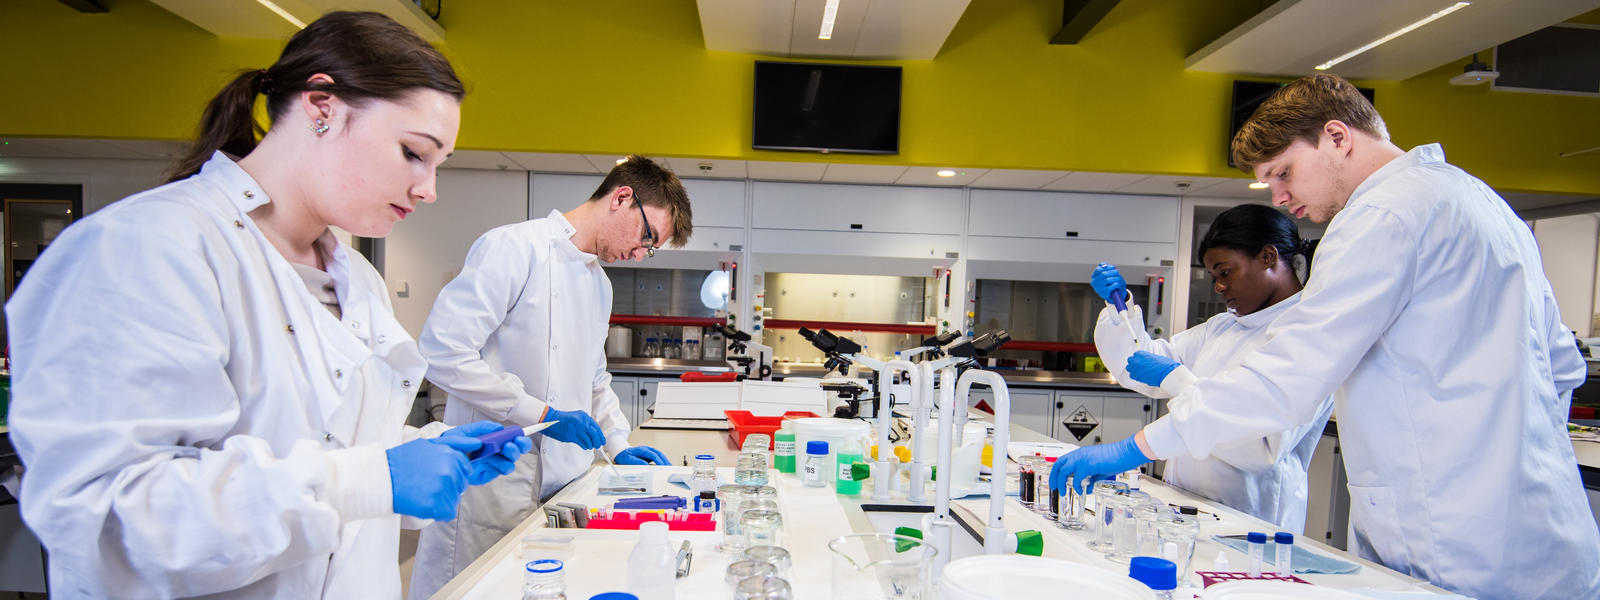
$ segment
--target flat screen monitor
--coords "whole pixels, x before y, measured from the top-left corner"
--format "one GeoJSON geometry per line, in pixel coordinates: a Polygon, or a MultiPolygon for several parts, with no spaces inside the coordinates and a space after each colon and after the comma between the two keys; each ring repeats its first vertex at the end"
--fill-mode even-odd
{"type": "MultiPolygon", "coordinates": [[[[1231,142],[1241,127],[1264,101],[1289,82],[1253,81],[1235,80],[1233,84],[1229,132],[1224,147],[1229,167],[1236,166],[1231,154],[1231,142]]],[[[1368,88],[1356,88],[1371,102],[1375,102],[1375,90],[1368,88]]]]}
{"type": "Polygon", "coordinates": [[[901,67],[822,64],[764,61],[756,61],[755,68],[753,147],[757,149],[882,154],[897,154],[900,115],[901,67]]]}

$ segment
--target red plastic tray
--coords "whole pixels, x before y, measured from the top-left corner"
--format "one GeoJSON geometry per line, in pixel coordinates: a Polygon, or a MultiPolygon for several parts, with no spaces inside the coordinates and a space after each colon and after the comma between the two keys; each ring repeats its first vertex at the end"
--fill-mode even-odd
{"type": "MultiPolygon", "coordinates": [[[[597,511],[591,509],[587,528],[596,529],[637,530],[643,522],[662,521],[660,511],[612,511],[610,519],[600,519],[597,511]]],[[[686,513],[686,520],[678,520],[666,521],[670,530],[705,531],[716,531],[716,524],[711,513],[686,513]]]]}
{"type": "Polygon", "coordinates": [[[750,411],[738,410],[726,410],[724,412],[730,423],[729,435],[734,444],[734,448],[742,448],[746,436],[753,433],[765,434],[773,438],[773,442],[769,444],[768,449],[772,450],[775,443],[775,432],[781,428],[782,421],[787,418],[814,418],[819,416],[809,411],[789,411],[778,417],[756,417],[750,411]]]}
{"type": "Polygon", "coordinates": [[[691,372],[684,373],[680,375],[680,381],[687,382],[728,382],[737,381],[738,373],[732,371],[721,373],[691,372]]]}
{"type": "Polygon", "coordinates": [[[1263,572],[1260,576],[1252,577],[1244,572],[1231,572],[1197,571],[1195,573],[1202,577],[1203,587],[1208,587],[1214,584],[1230,581],[1249,580],[1284,581],[1300,583],[1310,585],[1310,582],[1291,575],[1285,576],[1272,572],[1263,572]]]}

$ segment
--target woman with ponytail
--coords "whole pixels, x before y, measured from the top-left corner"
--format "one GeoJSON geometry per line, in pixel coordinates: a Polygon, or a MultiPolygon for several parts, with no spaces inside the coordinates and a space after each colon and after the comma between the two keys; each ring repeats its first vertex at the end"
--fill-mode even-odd
{"type": "Polygon", "coordinates": [[[435,201],[435,171],[455,146],[463,88],[447,59],[415,34],[379,13],[330,12],[293,36],[274,65],[236,75],[206,107],[197,141],[176,166],[167,185],[121,200],[68,228],[37,262],[8,305],[13,365],[12,437],[26,466],[20,499],[24,518],[49,551],[50,589],[61,597],[399,598],[398,531],[402,516],[451,519],[463,488],[503,474],[531,443],[525,436],[483,460],[465,460],[494,423],[475,423],[444,432],[403,426],[426,366],[411,336],[396,322],[380,275],[361,256],[336,241],[331,226],[368,238],[382,236],[420,204],[435,201]],[[251,117],[256,101],[264,100],[271,123],[265,130],[251,117]]]}
{"type": "MultiPolygon", "coordinates": [[[[1291,218],[1268,206],[1246,204],[1221,212],[1199,243],[1197,253],[1229,309],[1198,326],[1173,335],[1171,340],[1153,340],[1144,334],[1142,311],[1130,301],[1126,317],[1110,306],[1102,311],[1095,332],[1097,350],[1122,386],[1154,398],[1171,398],[1170,390],[1138,382],[1141,360],[1186,366],[1194,376],[1204,377],[1236,365],[1267,339],[1264,334],[1274,319],[1299,301],[1314,244],[1302,240],[1291,218]],[[1122,319],[1131,318],[1141,338],[1136,348],[1122,319]]],[[[1277,525],[1281,530],[1302,533],[1307,509],[1309,464],[1332,409],[1332,397],[1324,400],[1315,419],[1294,429],[1219,450],[1204,460],[1185,455],[1166,461],[1163,480],[1277,525]]],[[[1103,297],[1126,286],[1114,266],[1102,265],[1095,273],[1091,284],[1103,297]]]]}

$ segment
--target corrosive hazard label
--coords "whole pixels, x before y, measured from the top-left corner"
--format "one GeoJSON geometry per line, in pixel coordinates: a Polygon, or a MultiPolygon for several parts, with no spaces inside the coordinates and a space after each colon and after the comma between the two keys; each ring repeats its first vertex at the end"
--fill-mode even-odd
{"type": "Polygon", "coordinates": [[[1081,405],[1061,422],[1073,435],[1077,440],[1081,441],[1091,432],[1098,427],[1098,421],[1087,409],[1085,405],[1081,405]]]}

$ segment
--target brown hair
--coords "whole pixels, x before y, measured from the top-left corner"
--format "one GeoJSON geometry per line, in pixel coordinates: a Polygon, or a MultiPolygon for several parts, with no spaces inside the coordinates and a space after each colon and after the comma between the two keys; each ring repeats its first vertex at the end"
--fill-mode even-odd
{"type": "Polygon", "coordinates": [[[205,109],[197,138],[169,173],[168,182],[193,176],[217,149],[239,157],[250,154],[265,131],[252,113],[257,93],[266,96],[268,117],[274,122],[288,112],[300,93],[313,90],[329,92],[356,108],[374,99],[394,101],[419,88],[438,90],[459,100],[465,95],[465,88],[447,59],[418,35],[383,14],[372,12],[329,12],[291,37],[277,62],[268,68],[240,72],[212,99],[205,109]],[[329,75],[332,83],[307,81],[318,73],[329,75]]]}
{"type": "Polygon", "coordinates": [[[1284,86],[1262,103],[1240,129],[1231,141],[1231,158],[1244,173],[1253,173],[1255,166],[1267,161],[1281,153],[1297,139],[1303,139],[1313,145],[1318,144],[1323,126],[1330,121],[1340,121],[1353,128],[1386,141],[1389,136],[1383,120],[1371,103],[1350,82],[1336,75],[1320,73],[1299,79],[1284,86]]]}
{"type": "Polygon", "coordinates": [[[635,198],[645,205],[667,209],[672,219],[672,234],[670,245],[676,248],[686,244],[693,232],[692,215],[688,194],[681,182],[668,167],[642,155],[633,154],[613,167],[589,200],[599,200],[620,186],[626,185],[634,190],[635,198]]]}

